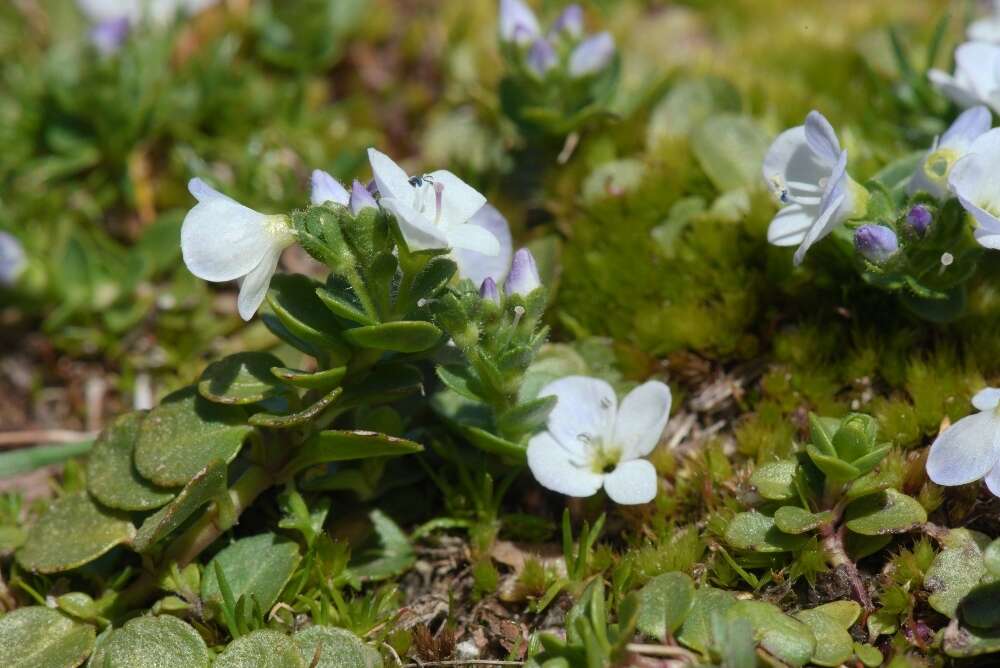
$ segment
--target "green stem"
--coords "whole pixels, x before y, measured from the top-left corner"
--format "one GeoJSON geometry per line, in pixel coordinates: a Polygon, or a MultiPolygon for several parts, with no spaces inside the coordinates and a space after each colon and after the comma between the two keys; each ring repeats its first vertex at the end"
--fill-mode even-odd
{"type": "Polygon", "coordinates": [[[357,269],[353,264],[349,264],[345,270],[345,277],[354,291],[367,315],[377,321],[381,321],[381,317],[369,293],[365,283],[357,269]]]}

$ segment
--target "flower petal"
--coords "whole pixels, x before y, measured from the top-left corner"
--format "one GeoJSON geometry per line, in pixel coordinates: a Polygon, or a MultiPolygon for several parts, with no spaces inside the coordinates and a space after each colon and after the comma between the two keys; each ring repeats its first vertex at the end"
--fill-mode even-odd
{"type": "Polygon", "coordinates": [[[930,69],[927,74],[929,81],[946,97],[961,107],[966,108],[976,105],[985,101],[972,90],[964,86],[953,76],[943,71],[936,69],[930,69]]]}
{"type": "Polygon", "coordinates": [[[282,250],[281,248],[274,248],[262,258],[259,264],[240,281],[240,289],[237,303],[239,313],[243,320],[248,321],[253,317],[265,298],[269,285],[270,280],[276,269],[282,250]]]}
{"type": "Polygon", "coordinates": [[[332,202],[347,206],[349,199],[348,191],[330,174],[322,170],[317,169],[312,172],[311,179],[311,189],[310,200],[313,205],[320,205],[326,202],[332,202]]]}
{"type": "Polygon", "coordinates": [[[622,399],[617,414],[612,442],[622,448],[621,461],[627,461],[648,455],[656,446],[668,421],[671,403],[671,391],[667,385],[658,381],[649,381],[637,387],[622,399]]]}
{"type": "Polygon", "coordinates": [[[647,503],[654,499],[658,490],[658,481],[655,469],[649,461],[642,459],[637,459],[619,464],[611,473],[604,476],[604,489],[611,500],[622,505],[631,505],[647,503]]]}
{"type": "Polygon", "coordinates": [[[445,248],[449,247],[448,240],[442,231],[413,208],[405,201],[390,197],[383,196],[379,203],[385,210],[394,215],[399,225],[400,231],[410,250],[414,251],[445,248]]]}
{"type": "Polygon", "coordinates": [[[805,238],[806,233],[818,214],[818,209],[814,207],[807,207],[797,204],[791,204],[781,209],[775,216],[768,228],[767,235],[768,242],[777,246],[793,246],[801,244],[805,238]]]}
{"type": "Polygon", "coordinates": [[[819,192],[818,183],[829,174],[830,167],[818,160],[807,141],[804,126],[797,126],[781,133],[772,143],[763,161],[763,176],[767,185],[774,195],[786,203],[797,195],[814,196],[819,192]],[[815,191],[809,192],[803,191],[788,182],[815,186],[815,191]]]}
{"type": "Polygon", "coordinates": [[[568,69],[570,76],[579,78],[597,73],[605,68],[614,56],[616,50],[613,36],[605,31],[589,37],[578,44],[570,54],[568,69]]]}
{"type": "Polygon", "coordinates": [[[409,202],[413,197],[413,188],[410,184],[406,172],[388,156],[373,148],[368,148],[368,155],[374,178],[379,194],[383,197],[389,197],[403,200],[409,202]]]}
{"type": "Polygon", "coordinates": [[[467,224],[462,224],[448,229],[446,235],[449,247],[470,250],[491,257],[499,255],[501,249],[500,242],[492,233],[483,228],[467,224]]]}
{"type": "Polygon", "coordinates": [[[232,280],[244,275],[254,269],[275,243],[274,237],[267,232],[264,222],[267,217],[217,192],[199,179],[193,179],[189,185],[190,191],[200,202],[188,212],[183,222],[181,233],[181,245],[184,262],[193,274],[204,280],[218,282],[232,280]]]}
{"type": "Polygon", "coordinates": [[[988,472],[984,478],[984,480],[988,488],[993,495],[1000,497],[1000,462],[988,472]]]}
{"type": "Polygon", "coordinates": [[[955,53],[956,77],[961,85],[979,100],[987,100],[998,87],[995,70],[1000,54],[1000,47],[982,42],[966,42],[957,47],[955,53]]]}
{"type": "Polygon", "coordinates": [[[835,131],[827,119],[819,112],[814,110],[807,115],[804,126],[806,139],[811,149],[822,162],[831,165],[836,163],[841,153],[840,143],[835,131]]]}
{"type": "Polygon", "coordinates": [[[971,400],[972,405],[979,411],[987,411],[992,410],[1000,406],[1000,388],[987,387],[981,390],[974,395],[971,400]]]}
{"type": "Polygon", "coordinates": [[[930,447],[926,465],[927,474],[932,481],[940,485],[952,486],[965,484],[982,478],[996,465],[1000,454],[1000,421],[993,411],[986,411],[964,417],[940,434],[930,447]]]}
{"type": "Polygon", "coordinates": [[[941,137],[940,146],[959,149],[964,153],[974,140],[989,130],[992,124],[992,114],[986,106],[977,105],[961,113],[941,137]]]}
{"type": "Polygon", "coordinates": [[[453,251],[452,256],[458,266],[459,277],[470,279],[476,286],[481,285],[486,278],[492,278],[495,284],[502,285],[510,269],[513,253],[511,232],[507,221],[501,213],[490,204],[486,204],[469,219],[468,225],[481,228],[492,234],[500,244],[498,254],[491,256],[469,250],[457,249],[453,251]]]}
{"type": "Polygon", "coordinates": [[[537,481],[546,488],[572,497],[586,497],[595,494],[601,487],[603,476],[579,465],[574,461],[577,455],[565,449],[549,432],[541,432],[530,439],[527,450],[527,459],[529,468],[537,481]]]}
{"type": "Polygon", "coordinates": [[[437,170],[427,175],[435,186],[443,186],[442,195],[441,216],[448,226],[463,224],[470,220],[486,203],[486,198],[480,193],[449,171],[445,170],[437,170]]]}
{"type": "Polygon", "coordinates": [[[502,41],[513,42],[523,45],[529,43],[536,37],[541,34],[541,28],[533,11],[521,0],[500,0],[499,13],[499,33],[502,41]]]}
{"type": "Polygon", "coordinates": [[[617,403],[614,390],[608,383],[600,379],[583,376],[568,376],[549,383],[541,391],[539,397],[556,396],[558,400],[547,420],[547,429],[562,446],[574,452],[584,453],[590,442],[597,440],[606,441],[613,433],[617,403]]]}
{"type": "Polygon", "coordinates": [[[813,224],[806,233],[805,237],[793,256],[793,261],[796,266],[800,265],[811,246],[829,234],[835,226],[841,222],[835,215],[846,198],[846,194],[841,193],[822,210],[813,224]]]}

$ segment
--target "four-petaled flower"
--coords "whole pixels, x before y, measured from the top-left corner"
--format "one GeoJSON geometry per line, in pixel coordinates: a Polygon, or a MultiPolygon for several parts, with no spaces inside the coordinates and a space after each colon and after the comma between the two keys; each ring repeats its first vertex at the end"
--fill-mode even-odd
{"type": "Polygon", "coordinates": [[[632,390],[619,405],[614,391],[608,383],[600,379],[581,376],[570,376],[552,382],[542,389],[540,396],[556,396],[558,401],[547,419],[547,429],[530,438],[527,453],[528,465],[536,480],[545,488],[574,497],[591,496],[603,487],[609,497],[618,504],[639,504],[651,501],[658,491],[657,475],[653,465],[643,458],[653,450],[659,441],[668,419],[671,401],[670,388],[659,381],[650,381],[632,390]]]}
{"type": "Polygon", "coordinates": [[[763,165],[763,175],[768,186],[785,206],[778,213],[768,228],[768,242],[780,246],[798,245],[794,258],[795,265],[800,264],[811,246],[829,234],[840,224],[864,210],[868,193],[850,178],[846,171],[847,151],[841,149],[837,136],[827,119],[816,110],[808,114],[804,124],[785,131],[776,138],[766,154],[763,165]]]}
{"type": "Polygon", "coordinates": [[[979,41],[962,43],[955,51],[955,74],[951,75],[938,69],[931,69],[928,73],[928,77],[941,93],[963,108],[967,108],[979,104],[985,104],[1000,113],[1000,46],[979,41]]]}
{"type": "Polygon", "coordinates": [[[997,185],[997,176],[1000,172],[1000,127],[980,135],[971,145],[966,155],[956,162],[949,175],[949,185],[965,209],[976,219],[977,226],[973,233],[977,241],[986,248],[1000,249],[1000,189],[997,185]]]}
{"type": "Polygon", "coordinates": [[[908,185],[908,190],[911,195],[921,190],[938,199],[944,199],[948,194],[948,178],[954,164],[968,152],[974,140],[989,130],[992,123],[992,115],[985,106],[978,105],[963,112],[934,144],[912,176],[908,185]]]}
{"type": "Polygon", "coordinates": [[[368,153],[382,208],[394,215],[409,249],[413,251],[448,248],[470,250],[492,256],[500,253],[500,244],[494,235],[482,227],[468,224],[473,215],[486,203],[485,197],[447,170],[438,170],[422,176],[409,177],[392,159],[371,147],[368,153]]]}
{"type": "Polygon", "coordinates": [[[980,412],[964,417],[941,433],[931,445],[926,464],[926,470],[930,479],[937,484],[947,486],[961,485],[984,479],[989,490],[996,496],[1000,496],[1000,427],[1000,388],[987,388],[977,393],[972,399],[973,406],[980,412]]]}
{"type": "Polygon", "coordinates": [[[282,251],[294,242],[295,234],[286,215],[266,215],[253,210],[212,188],[201,179],[195,178],[190,181],[188,187],[191,194],[198,200],[198,204],[188,212],[182,224],[181,241],[183,260],[190,271],[201,279],[214,282],[239,280],[238,310],[243,320],[250,320],[263,301],[282,251]]]}

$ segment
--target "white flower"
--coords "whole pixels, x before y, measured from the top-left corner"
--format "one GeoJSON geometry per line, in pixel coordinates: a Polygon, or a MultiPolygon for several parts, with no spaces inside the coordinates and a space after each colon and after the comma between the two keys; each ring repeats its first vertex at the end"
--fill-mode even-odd
{"type": "Polygon", "coordinates": [[[541,35],[541,29],[537,18],[532,10],[521,0],[500,0],[499,7],[499,31],[501,42],[512,42],[523,46],[532,42],[541,35]]]}
{"type": "Polygon", "coordinates": [[[471,218],[486,202],[486,198],[449,171],[438,170],[429,174],[410,178],[391,158],[370,147],[368,154],[380,198],[379,204],[397,219],[401,233],[411,251],[449,248],[469,250],[492,256],[500,253],[500,244],[494,235],[482,227],[468,224],[471,218]]]}
{"type": "Polygon", "coordinates": [[[263,301],[282,251],[294,242],[295,236],[286,215],[266,215],[253,210],[218,192],[196,177],[190,181],[187,188],[199,202],[184,218],[181,233],[181,245],[184,262],[194,275],[204,280],[215,282],[240,280],[238,310],[244,320],[250,320],[263,301]]]}
{"type": "Polygon", "coordinates": [[[612,387],[603,380],[581,376],[570,376],[554,381],[543,388],[539,396],[557,396],[557,402],[547,421],[547,430],[532,437],[527,448],[528,465],[536,480],[546,488],[573,497],[592,496],[603,486],[610,499],[620,504],[637,504],[650,502],[657,494],[657,474],[652,464],[644,459],[657,445],[668,419],[671,401],[670,387],[656,381],[650,381],[632,390],[619,405],[612,387]]]}
{"type": "Polygon", "coordinates": [[[985,247],[993,249],[1000,249],[1000,184],[997,179],[1000,169],[1000,127],[980,135],[971,145],[966,155],[953,166],[949,175],[949,186],[958,198],[963,207],[976,219],[977,226],[973,233],[978,242],[985,247]]]}
{"type": "Polygon", "coordinates": [[[967,108],[979,104],[985,104],[1000,113],[1000,54],[1000,46],[978,41],[962,43],[955,51],[955,75],[950,75],[940,70],[933,69],[928,72],[928,77],[941,93],[963,108],[967,108]]]}
{"type": "Polygon", "coordinates": [[[799,245],[794,256],[795,265],[800,264],[811,246],[829,234],[844,221],[863,212],[867,202],[867,192],[850,178],[846,171],[847,151],[841,149],[837,136],[827,119],[816,110],[808,114],[804,124],[785,131],[775,139],[764,158],[763,173],[765,181],[785,207],[778,212],[768,228],[768,242],[780,246],[799,245]]]}
{"type": "Polygon", "coordinates": [[[975,21],[970,24],[967,29],[967,35],[970,40],[994,43],[1000,43],[1000,0],[994,0],[992,15],[975,21]]]}
{"type": "Polygon", "coordinates": [[[311,189],[310,198],[311,204],[315,206],[323,204],[327,202],[333,202],[340,205],[347,206],[349,202],[349,195],[346,189],[332,175],[322,170],[316,169],[312,172],[311,179],[311,189]]]}
{"type": "Polygon", "coordinates": [[[963,485],[983,478],[993,495],[1000,496],[1000,406],[1000,388],[986,388],[973,396],[972,405],[981,412],[962,418],[938,436],[931,446],[926,463],[926,470],[930,479],[937,484],[947,486],[963,485]]]}
{"type": "Polygon", "coordinates": [[[195,14],[217,3],[219,0],[76,0],[79,7],[91,22],[99,23],[111,20],[124,18],[134,25],[146,20],[158,25],[163,25],[174,19],[179,13],[195,14]]]}
{"type": "Polygon", "coordinates": [[[910,195],[922,190],[938,199],[944,199],[948,193],[948,178],[952,168],[969,150],[974,140],[989,130],[992,122],[992,115],[985,106],[978,105],[963,112],[934,144],[911,178],[908,187],[910,195]]]}
{"type": "Polygon", "coordinates": [[[473,215],[468,224],[483,228],[495,237],[499,244],[499,251],[494,255],[488,255],[470,250],[455,250],[450,254],[458,267],[459,278],[469,279],[477,286],[481,286],[485,278],[491,278],[496,285],[502,285],[510,270],[513,254],[511,233],[507,220],[492,204],[486,204],[473,215]]]}

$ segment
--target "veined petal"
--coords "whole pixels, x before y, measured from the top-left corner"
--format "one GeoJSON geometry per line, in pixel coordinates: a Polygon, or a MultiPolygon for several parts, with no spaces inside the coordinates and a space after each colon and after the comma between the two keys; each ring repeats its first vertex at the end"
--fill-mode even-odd
{"type": "Polygon", "coordinates": [[[491,257],[499,255],[501,248],[499,241],[492,233],[480,227],[467,224],[463,224],[449,228],[446,233],[449,247],[473,251],[491,257]]]}
{"type": "Polygon", "coordinates": [[[415,251],[432,249],[447,248],[449,242],[443,231],[428,220],[405,201],[390,197],[383,196],[379,204],[387,211],[395,216],[401,232],[410,250],[415,251]]]}
{"type": "Polygon", "coordinates": [[[558,401],[547,419],[547,429],[562,446],[571,451],[583,453],[595,442],[606,442],[613,434],[617,404],[614,390],[608,383],[600,379],[582,376],[567,376],[546,385],[540,392],[539,397],[556,396],[558,401]]]}
{"type": "Polygon", "coordinates": [[[466,222],[486,204],[486,198],[480,193],[449,171],[445,170],[437,170],[427,175],[435,186],[444,186],[441,192],[442,202],[441,220],[448,226],[458,225],[466,222]]]}
{"type": "Polygon", "coordinates": [[[265,298],[271,278],[275,271],[283,249],[277,247],[272,249],[261,260],[259,264],[240,281],[240,289],[237,303],[239,313],[243,320],[250,321],[265,298]]]}
{"type": "Polygon", "coordinates": [[[829,175],[830,167],[819,161],[807,142],[804,126],[797,126],[781,133],[772,143],[764,159],[762,169],[763,177],[768,187],[776,197],[787,203],[796,194],[795,189],[788,185],[790,181],[814,185],[818,188],[819,181],[829,175]]]}
{"type": "Polygon", "coordinates": [[[526,453],[529,468],[535,478],[543,487],[572,497],[586,497],[594,494],[600,489],[604,476],[578,464],[577,455],[567,450],[548,432],[541,432],[530,439],[526,453]]]}
{"type": "Polygon", "coordinates": [[[412,198],[413,188],[410,184],[406,172],[388,156],[373,148],[368,148],[368,155],[374,178],[379,194],[383,197],[388,197],[408,201],[412,198]]]}
{"type": "Polygon", "coordinates": [[[188,187],[200,202],[188,212],[182,224],[181,245],[184,262],[193,274],[204,280],[218,282],[232,280],[244,275],[256,267],[264,256],[276,243],[274,236],[268,231],[265,223],[267,216],[251,209],[212,189],[198,179],[194,179],[188,187]]]}
{"type": "Polygon", "coordinates": [[[654,499],[658,490],[657,474],[652,464],[643,458],[620,463],[611,473],[604,476],[604,489],[611,500],[621,505],[631,505],[647,503],[654,499]]]}
{"type": "Polygon", "coordinates": [[[807,207],[797,204],[791,204],[778,211],[768,228],[767,237],[769,243],[778,246],[793,246],[801,244],[805,238],[806,233],[818,214],[818,210],[814,207],[807,207]]]}
{"type": "Polygon", "coordinates": [[[979,411],[987,411],[996,409],[1000,404],[1000,388],[987,387],[981,390],[974,395],[971,400],[972,405],[979,411]]]}
{"type": "Polygon", "coordinates": [[[317,169],[312,172],[311,179],[311,189],[310,200],[313,205],[320,205],[328,202],[332,202],[346,206],[349,201],[349,196],[347,190],[330,174],[322,170],[317,169]]]}
{"type": "Polygon", "coordinates": [[[622,449],[621,461],[633,460],[649,454],[656,446],[668,421],[672,397],[669,386],[659,381],[649,381],[635,388],[621,400],[616,418],[612,442],[622,449]]]}
{"type": "Polygon", "coordinates": [[[822,162],[831,165],[835,164],[841,153],[840,143],[835,131],[827,119],[820,112],[813,110],[807,116],[804,126],[806,139],[811,149],[822,162]]]}
{"type": "Polygon", "coordinates": [[[966,484],[982,478],[995,466],[1000,458],[1000,420],[993,410],[974,414],[961,419],[938,436],[930,448],[926,465],[927,474],[932,481],[940,485],[950,486],[966,484]]]}
{"type": "Polygon", "coordinates": [[[495,284],[502,285],[510,269],[513,254],[511,232],[507,221],[501,213],[490,204],[486,204],[470,218],[467,225],[482,228],[494,236],[499,244],[499,252],[492,256],[469,250],[455,249],[451,257],[456,261],[460,278],[470,279],[476,285],[481,285],[486,278],[492,278],[495,284]]]}
{"type": "Polygon", "coordinates": [[[840,206],[846,200],[846,194],[842,193],[832,201],[827,203],[827,207],[821,211],[819,215],[807,232],[803,241],[794,254],[793,261],[796,266],[800,265],[809,249],[814,244],[829,234],[836,225],[844,221],[838,221],[835,216],[840,206]]]}

